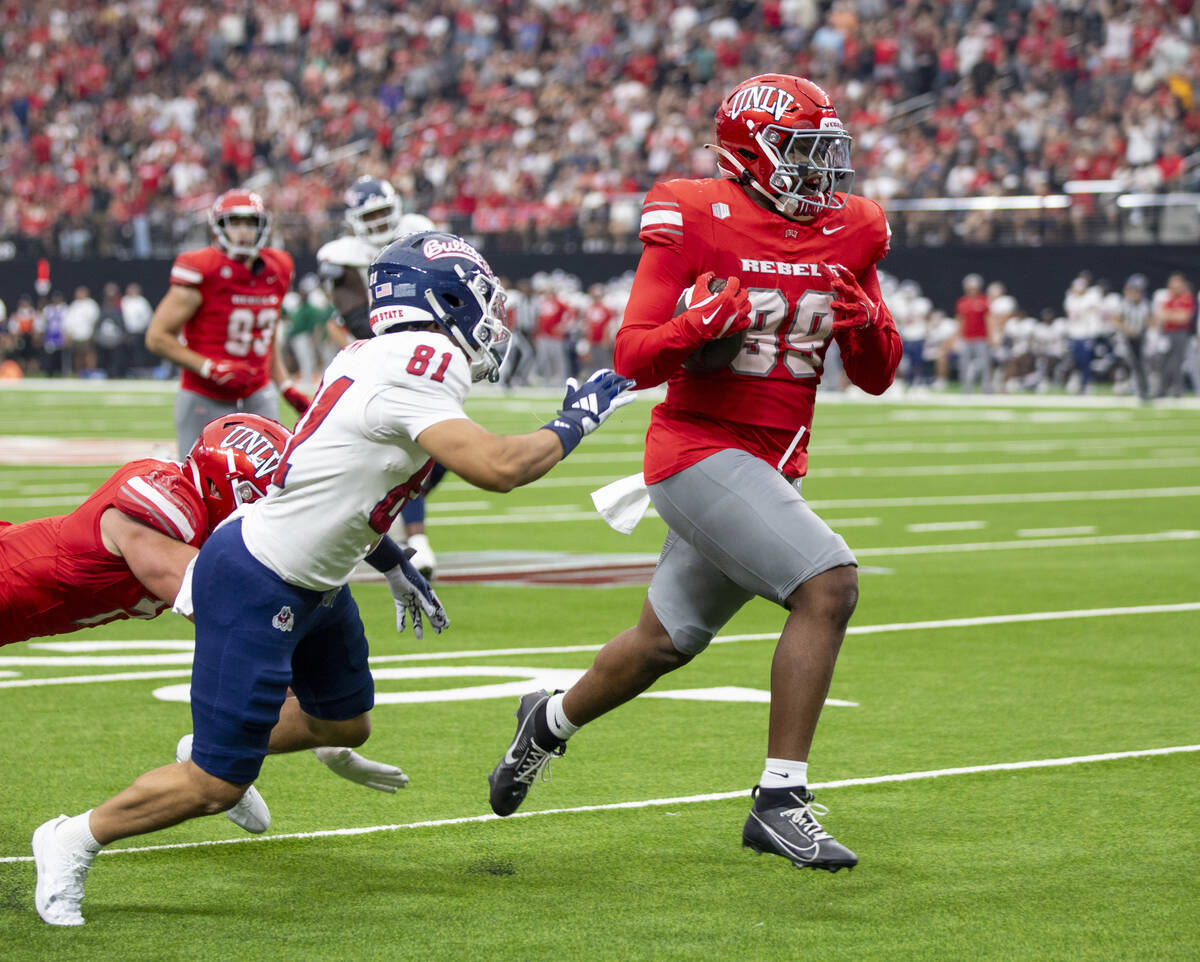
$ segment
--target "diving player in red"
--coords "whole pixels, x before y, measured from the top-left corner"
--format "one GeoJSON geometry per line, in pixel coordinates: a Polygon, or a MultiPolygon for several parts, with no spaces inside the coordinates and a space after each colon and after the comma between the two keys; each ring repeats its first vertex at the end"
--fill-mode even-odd
{"type": "Polygon", "coordinates": [[[837,340],[849,379],[868,393],[882,394],[891,383],[901,357],[901,340],[880,293],[875,264],[888,253],[890,231],[879,205],[849,193],[851,140],[826,93],[810,80],[772,73],[748,79],[731,91],[715,114],[719,179],[675,180],[656,184],[645,199],[640,235],[644,248],[615,348],[615,368],[644,388],[667,381],[667,399],[654,409],[646,440],[644,475],[652,502],[670,528],[639,621],[603,648],[586,674],[566,693],[533,692],[520,699],[516,737],[490,777],[492,808],[501,816],[516,811],[534,779],[579,727],[638,695],[664,674],[689,662],[748,600],[758,594],[788,610],[772,664],[767,760],[743,832],[743,846],[787,858],[797,866],[830,870],[853,867],[858,858],[823,829],[815,816],[826,814],[807,789],[807,758],[857,592],[856,560],[846,545],[808,506],[800,492],[817,388],[830,339],[837,340]],[[723,367],[708,371],[689,361],[698,348],[732,337],[723,367]]]}
{"type": "Polygon", "coordinates": [[[278,419],[280,394],[299,414],[304,412],[311,400],[292,384],[275,345],[283,298],[292,283],[293,259],[284,251],[265,246],[270,233],[270,217],[260,197],[254,192],[229,191],[219,196],[208,213],[214,244],[178,255],[172,268],[170,289],[157,307],[146,332],[146,348],[183,369],[174,411],[179,455],[183,458],[207,423],[221,415],[243,412],[278,419]]]}
{"type": "Polygon", "coordinates": [[[185,568],[214,527],[238,506],[261,498],[290,435],[279,423],[253,415],[237,415],[216,421],[206,427],[182,464],[154,459],[137,460],[123,466],[71,514],[0,526],[0,645],[70,632],[126,618],[152,619],[171,606],[178,594],[185,568]]]}

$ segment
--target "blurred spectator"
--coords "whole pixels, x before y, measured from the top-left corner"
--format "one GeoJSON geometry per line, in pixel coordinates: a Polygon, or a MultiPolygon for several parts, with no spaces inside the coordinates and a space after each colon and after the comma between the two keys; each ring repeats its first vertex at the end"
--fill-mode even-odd
{"type": "Polygon", "coordinates": [[[988,299],[983,290],[983,281],[980,275],[972,273],[963,278],[963,294],[956,303],[955,318],[958,324],[957,338],[961,361],[961,386],[964,393],[970,393],[976,385],[981,392],[990,393],[991,363],[991,345],[988,328],[988,299]]]}
{"type": "MultiPolygon", "coordinates": [[[[1196,301],[1188,281],[1182,273],[1174,272],[1168,278],[1164,296],[1159,298],[1154,311],[1154,322],[1165,337],[1166,343],[1159,396],[1181,397],[1184,390],[1184,371],[1189,349],[1195,333],[1196,301]]],[[[1200,394],[1200,383],[1194,383],[1193,387],[1200,394]]],[[[1194,382],[1197,375],[1192,371],[1194,382]]]]}
{"type": "Polygon", "coordinates": [[[1101,332],[1100,321],[1102,294],[1097,287],[1093,285],[1090,273],[1084,270],[1073,280],[1064,298],[1064,313],[1066,320],[1066,335],[1069,341],[1071,358],[1075,368],[1070,381],[1077,393],[1088,394],[1091,388],[1093,355],[1096,339],[1101,332]]]}
{"type": "Polygon", "coordinates": [[[120,288],[116,283],[108,282],[104,286],[98,317],[92,338],[96,354],[98,368],[109,378],[123,378],[127,376],[129,357],[129,338],[124,323],[120,302],[120,288]]]}
{"type": "Polygon", "coordinates": [[[22,296],[8,320],[8,330],[11,337],[10,357],[17,362],[23,374],[30,374],[39,372],[41,350],[40,346],[41,326],[41,316],[35,309],[32,298],[28,296],[22,296]]]}
{"type": "Polygon", "coordinates": [[[1151,316],[1150,304],[1146,295],[1147,280],[1144,274],[1133,274],[1126,280],[1122,293],[1115,324],[1120,337],[1122,350],[1130,369],[1139,399],[1147,402],[1151,397],[1147,370],[1146,339],[1151,316]]]}
{"type": "Polygon", "coordinates": [[[153,311],[149,301],[144,297],[139,283],[131,282],[126,287],[124,295],[120,299],[120,309],[125,330],[128,335],[128,366],[132,372],[144,376],[156,365],[156,359],[145,346],[144,339],[153,311]]]}
{"type": "Polygon", "coordinates": [[[78,375],[94,370],[96,365],[95,354],[92,345],[93,332],[100,315],[99,304],[91,297],[88,287],[80,285],[75,291],[74,299],[67,308],[65,321],[67,350],[70,356],[69,366],[72,373],[78,375]]]}
{"type": "Polygon", "coordinates": [[[43,309],[42,316],[43,320],[42,359],[41,365],[43,372],[50,376],[68,376],[72,373],[69,368],[69,353],[67,349],[68,338],[66,329],[67,305],[64,296],[61,291],[56,290],[51,293],[49,301],[43,309]]]}
{"type": "Polygon", "coordinates": [[[313,388],[319,380],[325,364],[319,364],[319,342],[323,340],[326,324],[335,313],[315,274],[303,275],[299,283],[299,292],[285,299],[285,311],[289,322],[288,343],[298,369],[297,377],[306,390],[313,388]]]}
{"type": "Polygon", "coordinates": [[[990,357],[990,363],[994,366],[993,381],[989,388],[1003,392],[1007,387],[1006,376],[1011,369],[1012,351],[1012,340],[1009,325],[1017,317],[1019,308],[1016,299],[1007,293],[1007,288],[1002,281],[993,281],[987,285],[986,295],[988,302],[986,324],[990,357]]]}
{"type": "Polygon", "coordinates": [[[537,316],[531,284],[528,279],[520,279],[514,287],[508,287],[506,309],[509,326],[512,333],[511,343],[501,373],[500,382],[506,390],[520,385],[528,385],[535,366],[535,359],[533,343],[537,328],[537,316]]]}

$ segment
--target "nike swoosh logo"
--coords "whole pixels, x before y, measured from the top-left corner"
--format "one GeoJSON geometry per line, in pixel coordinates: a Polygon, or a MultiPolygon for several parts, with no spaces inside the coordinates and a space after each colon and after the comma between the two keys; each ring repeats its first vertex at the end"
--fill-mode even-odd
{"type": "Polygon", "coordinates": [[[710,315],[706,317],[702,316],[701,319],[702,323],[707,326],[712,323],[712,322],[720,312],[720,308],[716,308],[710,315]]]}
{"type": "Polygon", "coordinates": [[[787,773],[774,771],[775,770],[768,770],[769,774],[775,775],[781,778],[788,778],[787,773]]]}
{"type": "Polygon", "coordinates": [[[847,225],[842,225],[833,228],[823,227],[821,232],[825,235],[831,235],[843,229],[847,225]]]}

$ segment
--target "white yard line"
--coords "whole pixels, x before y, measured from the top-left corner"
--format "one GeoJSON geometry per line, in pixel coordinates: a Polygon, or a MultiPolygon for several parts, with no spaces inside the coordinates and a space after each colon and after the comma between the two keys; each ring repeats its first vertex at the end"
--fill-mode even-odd
{"type": "Polygon", "coordinates": [[[983,520],[970,520],[966,521],[917,523],[904,525],[907,532],[918,533],[949,531],[979,530],[987,527],[988,522],[983,520]]]}
{"type": "MultiPolygon", "coordinates": [[[[970,627],[1089,618],[1184,613],[1200,611],[1200,602],[1018,613],[911,622],[851,626],[846,633],[854,635],[970,627]]],[[[371,664],[380,665],[416,661],[474,659],[520,655],[545,655],[595,652],[603,646],[602,642],[587,644],[413,653],[370,657],[371,664]]],[[[186,677],[191,673],[186,670],[149,671],[0,681],[0,688],[37,687],[65,684],[186,677]]],[[[72,651],[71,645],[80,645],[79,651],[106,651],[135,648],[139,643],[134,640],[105,642],[57,642],[35,643],[37,647],[61,651],[72,651]]],[[[776,639],[778,632],[721,635],[714,639],[712,645],[776,639]]],[[[153,649],[191,644],[187,642],[154,640],[143,643],[145,648],[153,649]]],[[[65,657],[59,660],[63,667],[69,667],[75,660],[65,657]]],[[[25,656],[0,656],[0,666],[7,667],[8,658],[25,656]]],[[[130,655],[124,664],[137,664],[138,656],[130,655]]]]}
{"type": "MultiPolygon", "coordinates": [[[[1117,760],[1198,752],[1200,744],[1170,747],[968,766],[851,778],[812,784],[810,789],[821,790],[933,779],[950,776],[1071,766],[1117,760]]],[[[110,855],[289,840],[355,836],[410,829],[442,827],[501,820],[499,815],[489,814],[361,827],[233,838],[192,842],[105,849],[101,854],[110,855]]],[[[749,798],[749,791],[744,788],[732,791],[520,812],[507,816],[507,820],[567,814],[637,809],[749,798]]],[[[0,856],[0,863],[33,862],[33,856],[0,856]]]]}
{"type": "Polygon", "coordinates": [[[1097,529],[1095,525],[1080,525],[1082,526],[1064,527],[1028,528],[1017,529],[1018,537],[1029,538],[1093,534],[1097,529]]]}

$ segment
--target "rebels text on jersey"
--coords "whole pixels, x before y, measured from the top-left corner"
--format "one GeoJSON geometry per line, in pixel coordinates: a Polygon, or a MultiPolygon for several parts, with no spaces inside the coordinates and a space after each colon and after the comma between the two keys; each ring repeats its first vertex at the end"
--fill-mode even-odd
{"type": "MultiPolygon", "coordinates": [[[[645,387],[668,381],[667,399],[653,410],[646,446],[644,472],[648,484],[664,479],[722,449],[739,447],[776,466],[801,427],[809,428],[824,358],[833,333],[832,290],[819,271],[822,264],[841,264],[850,269],[878,308],[876,324],[836,335],[849,380],[870,393],[880,394],[890,385],[901,356],[901,339],[881,297],[874,265],[888,253],[890,232],[883,212],[876,203],[851,194],[842,209],[826,211],[809,223],[797,223],[757,205],[730,179],[673,180],[657,184],[646,196],[639,236],[645,246],[622,325],[616,337],[615,368],[645,387]],[[680,366],[695,344],[673,337],[670,321],[681,292],[708,270],[720,278],[736,276],[750,295],[753,322],[739,351],[724,370],[706,373],[687,371],[680,366]]],[[[782,469],[791,478],[807,471],[807,432],[782,469]]]]}
{"type": "Polygon", "coordinates": [[[461,349],[440,332],[399,331],[352,343],[336,356],[324,373],[321,390],[298,424],[265,498],[239,509],[245,545],[256,558],[290,584],[323,591],[345,584],[355,566],[369,553],[409,499],[420,493],[433,462],[416,441],[425,429],[441,421],[467,418],[462,406],[471,385],[469,365],[461,349]]]}
{"type": "Polygon", "coordinates": [[[230,392],[188,370],[183,370],[181,384],[183,389],[221,401],[232,401],[247,396],[265,385],[270,377],[271,353],[283,298],[290,287],[294,270],[292,257],[284,251],[263,247],[251,269],[242,261],[230,258],[213,245],[202,249],[184,252],[176,258],[170,276],[171,284],[194,288],[202,295],[201,304],[184,325],[182,333],[184,343],[194,351],[212,360],[230,359],[252,363],[259,367],[259,377],[251,388],[242,392],[230,392]]]}
{"type": "Polygon", "coordinates": [[[207,535],[207,511],[200,495],[179,464],[145,458],[123,466],[71,514],[0,526],[0,645],[36,637],[59,634],[127,618],[153,618],[170,605],[152,595],[131,572],[123,558],[111,554],[102,543],[99,519],[110,506],[176,540],[198,547],[207,535]]]}

